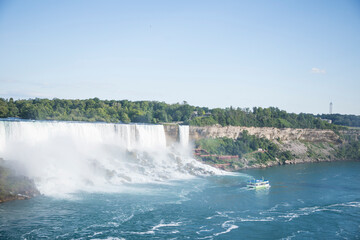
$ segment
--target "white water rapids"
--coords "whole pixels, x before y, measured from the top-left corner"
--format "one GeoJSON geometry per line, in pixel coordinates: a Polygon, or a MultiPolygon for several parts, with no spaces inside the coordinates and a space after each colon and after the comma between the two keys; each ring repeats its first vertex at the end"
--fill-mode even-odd
{"type": "Polygon", "coordinates": [[[202,164],[194,159],[185,148],[189,148],[189,126],[182,126],[179,130],[180,144],[167,145],[163,125],[91,123],[41,121],[0,121],[0,157],[14,164],[21,173],[33,179],[41,193],[48,195],[56,195],[78,191],[114,191],[129,183],[143,183],[164,182],[168,180],[183,179],[198,175],[217,174],[222,173],[215,168],[202,164]]]}

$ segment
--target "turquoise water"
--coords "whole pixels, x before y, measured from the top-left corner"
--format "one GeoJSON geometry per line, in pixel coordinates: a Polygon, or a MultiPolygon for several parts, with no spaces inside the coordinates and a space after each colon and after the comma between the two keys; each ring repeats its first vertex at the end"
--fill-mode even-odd
{"type": "Polygon", "coordinates": [[[324,163],[292,165],[242,171],[237,176],[216,176],[159,184],[130,185],[124,190],[118,193],[79,193],[60,199],[41,196],[30,200],[8,202],[0,205],[0,239],[7,239],[360,239],[360,162],[333,162],[324,163]],[[270,180],[271,188],[267,190],[249,190],[244,186],[251,177],[259,178],[263,176],[270,180]]]}

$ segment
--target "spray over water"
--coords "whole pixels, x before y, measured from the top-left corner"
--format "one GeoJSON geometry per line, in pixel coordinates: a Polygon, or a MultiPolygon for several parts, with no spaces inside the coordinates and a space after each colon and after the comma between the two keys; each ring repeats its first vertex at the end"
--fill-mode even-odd
{"type": "Polygon", "coordinates": [[[188,151],[183,150],[189,146],[189,126],[179,126],[180,144],[167,146],[163,125],[127,124],[92,123],[38,121],[0,121],[0,158],[16,163],[18,167],[18,171],[34,180],[41,193],[48,195],[56,195],[80,191],[116,191],[122,187],[131,183],[153,183],[188,178],[195,176],[221,173],[221,171],[201,163],[192,158],[188,151]]]}

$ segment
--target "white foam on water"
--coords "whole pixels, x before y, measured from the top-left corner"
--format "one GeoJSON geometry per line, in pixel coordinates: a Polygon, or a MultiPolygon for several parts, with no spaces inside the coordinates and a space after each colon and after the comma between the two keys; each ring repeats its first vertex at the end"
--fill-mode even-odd
{"type": "Polygon", "coordinates": [[[213,228],[209,229],[203,229],[207,227],[208,226],[201,226],[199,231],[195,232],[198,234],[206,233],[210,232],[214,230],[213,228]]]}
{"type": "Polygon", "coordinates": [[[108,237],[104,238],[90,238],[93,240],[125,240],[125,238],[111,237],[108,237]]]}
{"type": "MultiPolygon", "coordinates": [[[[41,193],[51,196],[61,196],[78,191],[97,192],[117,192],[129,184],[156,183],[165,183],[171,180],[189,179],[195,176],[214,174],[225,174],[222,171],[197,161],[191,156],[190,151],[179,151],[173,147],[167,147],[164,127],[160,125],[132,124],[89,123],[71,122],[38,121],[0,121],[0,157],[17,164],[19,172],[33,179],[41,193]]],[[[182,144],[186,144],[188,137],[188,126],[181,126],[182,144]]]]}
{"type": "Polygon", "coordinates": [[[103,232],[94,232],[92,236],[90,237],[93,237],[97,235],[103,234],[103,232]]]}
{"type": "Polygon", "coordinates": [[[289,212],[284,215],[281,215],[278,217],[287,219],[286,222],[289,222],[296,218],[298,218],[302,216],[306,216],[319,212],[325,211],[332,212],[341,213],[342,211],[338,209],[334,209],[330,207],[334,205],[332,205],[325,207],[315,206],[311,207],[307,207],[301,208],[293,212],[289,212]]]}
{"type": "Polygon", "coordinates": [[[281,238],[281,240],[288,240],[292,239],[296,237],[299,237],[299,235],[304,234],[308,234],[311,232],[307,231],[299,230],[297,231],[292,233],[291,235],[284,238],[281,238]]]}
{"type": "Polygon", "coordinates": [[[152,231],[158,230],[159,228],[168,227],[172,227],[181,226],[182,222],[171,222],[166,224],[165,222],[164,224],[162,220],[161,222],[152,228],[152,231]]]}
{"type": "MultiPolygon", "coordinates": [[[[152,235],[161,228],[168,227],[174,227],[181,226],[182,222],[176,222],[164,223],[163,219],[162,221],[161,219],[160,223],[152,227],[151,230],[146,231],[142,232],[130,232],[128,233],[139,235],[152,235]]],[[[173,230],[169,233],[174,234],[179,233],[179,231],[175,230],[173,230]]]]}
{"type": "Polygon", "coordinates": [[[229,215],[227,214],[232,214],[235,212],[231,211],[227,211],[221,212],[217,211],[216,213],[218,214],[205,218],[208,220],[210,220],[216,217],[229,218],[229,215]]]}
{"type": "Polygon", "coordinates": [[[226,229],[225,231],[217,233],[214,233],[213,236],[218,236],[224,234],[225,234],[233,230],[238,228],[238,226],[234,224],[233,225],[234,221],[232,220],[228,220],[230,221],[225,221],[222,225],[221,224],[222,228],[226,229]]]}
{"type": "Polygon", "coordinates": [[[342,203],[330,205],[329,207],[351,207],[360,208],[360,202],[348,202],[346,203],[342,203]]]}
{"type": "Polygon", "coordinates": [[[245,218],[240,218],[242,217],[236,218],[237,221],[244,222],[269,222],[274,221],[274,218],[273,217],[269,217],[261,218],[248,216],[245,218]]]}
{"type": "Polygon", "coordinates": [[[259,213],[261,214],[265,214],[271,212],[275,212],[279,210],[279,208],[289,207],[290,205],[289,203],[285,202],[283,203],[281,203],[277,204],[269,209],[270,210],[263,211],[259,213]]]}

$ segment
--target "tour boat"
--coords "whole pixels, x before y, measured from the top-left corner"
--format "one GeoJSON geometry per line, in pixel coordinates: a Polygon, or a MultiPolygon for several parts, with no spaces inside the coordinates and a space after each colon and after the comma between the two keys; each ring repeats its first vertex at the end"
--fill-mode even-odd
{"type": "Polygon", "coordinates": [[[254,189],[269,188],[270,186],[270,185],[268,180],[260,179],[256,179],[248,181],[248,185],[247,183],[248,188],[254,189]]]}

